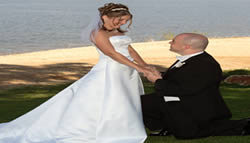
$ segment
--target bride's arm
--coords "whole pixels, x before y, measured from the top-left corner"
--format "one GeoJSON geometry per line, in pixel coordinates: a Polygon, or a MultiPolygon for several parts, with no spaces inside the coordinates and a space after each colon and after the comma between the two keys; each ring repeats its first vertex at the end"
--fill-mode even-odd
{"type": "Polygon", "coordinates": [[[145,73],[146,69],[139,65],[129,60],[128,58],[117,52],[115,50],[109,40],[109,36],[104,32],[106,31],[100,31],[96,34],[95,39],[95,43],[98,49],[99,49],[106,55],[110,57],[116,61],[122,64],[124,64],[131,67],[136,69],[136,70],[140,72],[145,73]]]}
{"type": "Polygon", "coordinates": [[[130,56],[134,59],[135,62],[142,66],[148,66],[148,65],[141,57],[136,51],[136,50],[133,49],[131,45],[130,44],[128,48],[130,56]]]}

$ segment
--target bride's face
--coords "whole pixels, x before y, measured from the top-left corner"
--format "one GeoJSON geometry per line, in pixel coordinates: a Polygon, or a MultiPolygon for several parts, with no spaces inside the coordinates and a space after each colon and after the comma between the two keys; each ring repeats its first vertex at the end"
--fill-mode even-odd
{"type": "Polygon", "coordinates": [[[127,23],[131,18],[131,16],[129,15],[124,15],[126,16],[116,17],[112,17],[110,18],[106,16],[103,16],[104,23],[104,27],[108,29],[109,30],[117,29],[121,27],[123,25],[127,23]]]}

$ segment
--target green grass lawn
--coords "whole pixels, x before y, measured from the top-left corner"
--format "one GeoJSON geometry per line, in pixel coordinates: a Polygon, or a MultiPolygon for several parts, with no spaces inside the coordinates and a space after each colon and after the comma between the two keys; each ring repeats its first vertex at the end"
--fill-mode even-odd
{"type": "MultiPolygon", "coordinates": [[[[5,90],[0,91],[0,122],[7,122],[16,118],[33,109],[37,106],[44,102],[57,93],[69,85],[70,84],[65,84],[50,86],[30,86],[5,90]]],[[[229,85],[229,84],[222,83],[220,88],[223,96],[227,104],[231,110],[233,114],[233,119],[238,119],[243,118],[250,117],[250,86],[229,85]]],[[[148,137],[146,143],[167,143],[165,142],[172,143],[250,143],[250,136],[246,136],[242,137],[238,136],[224,137],[210,137],[202,139],[188,140],[178,140],[171,136],[169,137],[148,137]]],[[[224,72],[224,77],[234,74],[250,74],[250,71],[244,70],[237,70],[233,71],[228,71],[224,72]]],[[[145,92],[149,93],[153,91],[153,85],[144,79],[143,81],[145,88],[145,92]]]]}

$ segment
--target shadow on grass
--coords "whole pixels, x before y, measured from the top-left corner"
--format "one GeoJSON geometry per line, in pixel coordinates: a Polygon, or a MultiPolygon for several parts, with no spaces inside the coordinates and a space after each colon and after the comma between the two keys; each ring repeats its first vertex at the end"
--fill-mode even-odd
{"type": "MultiPolygon", "coordinates": [[[[0,64],[0,90],[12,88],[25,86],[28,85],[53,85],[62,83],[75,81],[84,75],[88,72],[89,72],[92,67],[93,66],[86,63],[60,63],[58,64],[53,64],[41,66],[30,66],[16,65],[0,64]]],[[[157,69],[161,71],[165,71],[166,68],[158,65],[154,65],[157,69]]]]}
{"type": "Polygon", "coordinates": [[[54,64],[41,66],[32,66],[12,65],[0,64],[0,85],[1,89],[9,88],[13,87],[17,87],[25,85],[37,85],[42,84],[44,85],[49,84],[66,82],[75,80],[79,78],[88,72],[92,66],[86,63],[62,63],[58,64],[54,64]]]}

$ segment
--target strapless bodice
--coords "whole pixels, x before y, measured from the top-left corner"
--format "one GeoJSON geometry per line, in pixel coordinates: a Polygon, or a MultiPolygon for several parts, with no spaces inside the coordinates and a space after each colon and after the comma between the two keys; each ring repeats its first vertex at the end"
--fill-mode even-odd
{"type": "MultiPolygon", "coordinates": [[[[109,41],[110,41],[112,45],[115,50],[123,55],[129,59],[132,60],[132,58],[131,58],[128,50],[128,46],[132,43],[132,39],[128,36],[124,35],[115,35],[117,36],[113,36],[109,37],[109,41]]],[[[100,58],[105,58],[103,57],[107,58],[107,56],[105,56],[98,48],[98,52],[100,56],[100,58]]]]}

